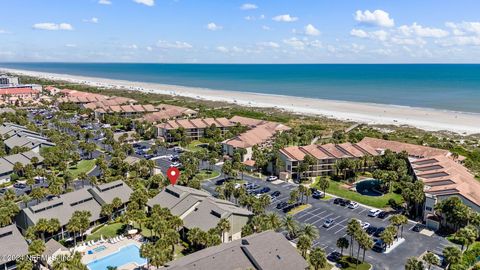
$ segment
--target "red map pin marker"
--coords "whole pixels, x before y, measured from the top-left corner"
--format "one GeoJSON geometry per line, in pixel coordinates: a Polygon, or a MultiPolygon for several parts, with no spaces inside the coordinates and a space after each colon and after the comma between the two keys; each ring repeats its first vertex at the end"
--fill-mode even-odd
{"type": "Polygon", "coordinates": [[[170,167],[167,171],[167,176],[170,181],[171,184],[174,185],[176,184],[177,180],[180,175],[180,171],[175,167],[170,167]]]}

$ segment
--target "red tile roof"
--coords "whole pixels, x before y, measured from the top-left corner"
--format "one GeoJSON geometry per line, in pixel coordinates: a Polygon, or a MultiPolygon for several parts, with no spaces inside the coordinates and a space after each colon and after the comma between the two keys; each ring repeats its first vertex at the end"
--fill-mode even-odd
{"type": "Polygon", "coordinates": [[[16,95],[39,94],[40,92],[40,91],[33,89],[29,87],[17,87],[15,88],[0,88],[0,95],[16,95]]]}

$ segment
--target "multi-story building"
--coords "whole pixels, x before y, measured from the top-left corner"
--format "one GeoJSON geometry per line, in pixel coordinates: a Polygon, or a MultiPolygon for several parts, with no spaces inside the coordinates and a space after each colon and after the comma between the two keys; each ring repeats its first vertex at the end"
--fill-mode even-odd
{"type": "Polygon", "coordinates": [[[0,134],[2,137],[7,153],[15,147],[27,148],[31,151],[39,153],[40,148],[44,147],[55,146],[55,144],[49,140],[49,139],[38,133],[30,130],[22,126],[11,123],[3,123],[0,127],[0,134]]]}
{"type": "Polygon", "coordinates": [[[17,85],[19,84],[19,80],[18,77],[10,76],[4,75],[6,74],[1,74],[0,77],[0,86],[11,85],[17,85]]]}
{"type": "Polygon", "coordinates": [[[213,126],[220,130],[223,135],[228,131],[228,129],[235,125],[235,124],[225,118],[199,118],[195,119],[187,119],[171,120],[161,124],[157,124],[157,137],[164,137],[166,141],[170,142],[175,140],[172,133],[180,129],[183,129],[187,137],[193,140],[197,140],[205,136],[206,129],[213,126]]]}
{"type": "Polygon", "coordinates": [[[28,244],[22,235],[14,224],[0,228],[0,270],[12,270],[17,269],[16,264],[16,259],[28,255],[28,244]]]}
{"type": "Polygon", "coordinates": [[[148,201],[147,204],[150,209],[155,205],[159,205],[163,208],[168,208],[173,215],[180,217],[183,221],[184,230],[188,231],[193,228],[198,228],[204,231],[214,228],[218,225],[220,219],[224,218],[230,222],[230,230],[224,233],[222,239],[228,242],[241,238],[241,232],[243,227],[254,214],[248,210],[239,207],[228,201],[214,198],[210,193],[204,191],[182,186],[176,185],[167,187],[156,196],[148,201]]]}

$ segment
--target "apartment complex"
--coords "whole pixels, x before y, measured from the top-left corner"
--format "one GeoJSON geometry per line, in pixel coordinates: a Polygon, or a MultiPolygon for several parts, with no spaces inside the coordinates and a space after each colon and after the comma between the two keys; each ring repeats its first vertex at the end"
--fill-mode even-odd
{"type": "MultiPolygon", "coordinates": [[[[253,146],[265,147],[270,143],[275,136],[277,134],[290,129],[290,128],[282,124],[271,122],[261,121],[252,127],[252,125],[248,125],[248,124],[245,120],[243,125],[251,126],[252,128],[241,134],[233,138],[226,140],[222,143],[223,152],[228,155],[232,156],[236,149],[244,149],[246,153],[242,157],[243,161],[251,160],[253,152],[252,150],[253,146]]],[[[235,123],[241,123],[240,121],[235,123]]],[[[233,117],[230,121],[232,121],[233,117]]]]}
{"type": "Polygon", "coordinates": [[[234,123],[225,118],[198,118],[194,119],[187,119],[171,120],[161,124],[157,124],[157,137],[164,137],[166,141],[170,142],[174,141],[174,137],[172,133],[180,129],[184,130],[186,136],[193,140],[197,140],[204,137],[207,129],[213,126],[219,129],[223,135],[225,134],[229,128],[235,125],[234,123]]]}
{"type": "Polygon", "coordinates": [[[189,230],[193,228],[198,228],[205,231],[216,227],[221,218],[229,220],[231,226],[230,231],[224,233],[223,239],[229,242],[241,238],[241,230],[247,223],[249,218],[253,216],[253,213],[228,201],[214,198],[210,193],[188,187],[175,185],[167,187],[156,196],[148,201],[147,205],[150,209],[155,205],[159,205],[163,208],[168,208],[172,214],[181,218],[184,224],[184,230],[189,230]]]}
{"type": "Polygon", "coordinates": [[[172,119],[185,118],[189,118],[197,116],[197,111],[188,108],[177,106],[166,104],[161,104],[154,107],[159,111],[146,114],[140,119],[154,124],[160,123],[164,121],[172,119]]]}
{"type": "Polygon", "coordinates": [[[37,166],[43,162],[43,157],[36,152],[28,151],[29,152],[20,153],[8,156],[0,157],[0,184],[2,184],[10,181],[11,174],[13,174],[15,164],[18,163],[22,165],[22,166],[26,166],[27,164],[31,164],[31,160],[36,157],[38,161],[37,166]]]}
{"type": "Polygon", "coordinates": [[[310,269],[309,265],[290,242],[280,233],[270,231],[260,232],[235,241],[204,249],[171,262],[166,265],[165,269],[173,270],[200,269],[218,270],[231,269],[278,269],[301,270],[310,269]]]}
{"type": "Polygon", "coordinates": [[[38,133],[30,130],[22,126],[10,123],[3,123],[0,127],[0,134],[2,137],[7,153],[15,147],[27,148],[31,151],[39,153],[40,148],[44,147],[55,146],[55,144],[49,140],[49,139],[38,133]]]}
{"type": "Polygon", "coordinates": [[[19,84],[19,80],[18,77],[10,76],[9,76],[5,74],[1,74],[0,77],[0,87],[2,86],[13,85],[17,85],[19,84]]]}
{"type": "Polygon", "coordinates": [[[28,245],[26,241],[22,235],[14,224],[3,227],[0,228],[0,270],[11,270],[16,269],[16,258],[19,258],[28,254],[28,245]]]}
{"type": "Polygon", "coordinates": [[[101,101],[108,99],[108,96],[103,95],[99,94],[84,92],[76,90],[67,89],[63,89],[58,92],[62,97],[57,100],[60,103],[67,103],[84,104],[101,101]]]}
{"type": "Polygon", "coordinates": [[[16,225],[25,233],[28,228],[35,225],[40,218],[48,219],[55,218],[59,220],[61,227],[61,231],[58,237],[68,237],[69,233],[67,232],[65,227],[75,211],[89,211],[91,214],[90,221],[91,225],[101,220],[100,214],[102,205],[113,203],[112,202],[115,197],[119,197],[124,205],[129,201],[130,194],[133,192],[131,188],[121,180],[116,181],[100,185],[90,188],[85,188],[61,195],[51,200],[42,202],[36,205],[22,209],[16,218],[16,225]]]}

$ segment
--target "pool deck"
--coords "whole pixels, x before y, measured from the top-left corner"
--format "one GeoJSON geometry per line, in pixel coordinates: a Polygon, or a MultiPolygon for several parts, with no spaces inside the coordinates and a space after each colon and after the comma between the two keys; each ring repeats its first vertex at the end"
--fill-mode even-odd
{"type": "MultiPolygon", "coordinates": [[[[82,257],[81,262],[86,265],[91,262],[109,255],[116,252],[121,248],[125,246],[131,245],[135,245],[140,248],[141,244],[138,240],[130,239],[125,238],[125,239],[113,244],[106,242],[97,244],[87,249],[82,257]],[[107,248],[99,252],[96,252],[92,254],[88,254],[88,251],[103,245],[107,248]]],[[[125,265],[118,267],[118,270],[131,270],[139,268],[135,263],[130,263],[125,265]]]]}

